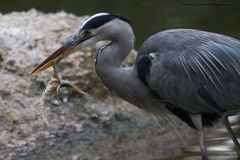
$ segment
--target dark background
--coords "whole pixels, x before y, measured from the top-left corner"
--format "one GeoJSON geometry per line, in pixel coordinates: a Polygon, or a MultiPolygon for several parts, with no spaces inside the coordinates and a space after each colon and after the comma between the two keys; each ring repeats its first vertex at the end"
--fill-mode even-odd
{"type": "Polygon", "coordinates": [[[210,31],[228,35],[233,37],[240,38],[240,0],[130,0],[126,1],[108,0],[87,0],[83,1],[79,0],[60,0],[56,1],[46,0],[0,0],[0,13],[8,13],[14,11],[26,11],[32,8],[35,8],[46,13],[59,11],[63,10],[70,13],[80,16],[85,15],[91,15],[100,12],[112,12],[123,16],[131,20],[136,36],[136,48],[138,48],[145,39],[151,35],[159,31],[171,28],[192,28],[210,31]]]}

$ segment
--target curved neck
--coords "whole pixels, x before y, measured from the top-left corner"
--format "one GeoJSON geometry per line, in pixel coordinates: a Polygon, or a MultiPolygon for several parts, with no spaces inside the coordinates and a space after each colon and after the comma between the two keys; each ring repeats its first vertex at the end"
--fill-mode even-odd
{"type": "Polygon", "coordinates": [[[122,97],[123,91],[123,85],[126,86],[127,84],[127,80],[133,79],[134,75],[135,77],[134,72],[130,71],[131,69],[126,68],[122,68],[121,65],[122,61],[125,59],[132,49],[134,45],[134,36],[132,32],[132,34],[126,33],[122,33],[124,34],[119,34],[112,39],[110,43],[98,51],[97,55],[96,56],[95,68],[98,75],[104,84],[106,86],[111,90],[113,91],[121,97],[124,98],[122,97]]]}
{"type": "Polygon", "coordinates": [[[122,62],[133,48],[134,39],[132,34],[133,37],[121,38],[114,40],[100,51],[97,54],[95,68],[98,75],[102,81],[105,86],[118,95],[118,96],[140,108],[143,108],[151,112],[155,113],[158,111],[154,111],[163,107],[157,108],[155,106],[164,106],[159,101],[153,94],[139,79],[138,74],[134,66],[126,68],[121,67],[122,62]]]}
{"type": "Polygon", "coordinates": [[[111,40],[110,39],[111,43],[110,43],[100,51],[98,52],[97,59],[96,58],[97,62],[96,67],[120,67],[122,62],[128,55],[133,48],[134,46],[134,34],[132,33],[124,33],[120,35],[111,40]]]}
{"type": "Polygon", "coordinates": [[[97,73],[103,82],[108,88],[113,90],[118,93],[119,87],[118,89],[119,85],[116,81],[117,81],[121,78],[124,78],[121,80],[128,79],[124,76],[126,76],[125,72],[121,72],[122,69],[121,64],[122,62],[127,56],[133,48],[134,44],[134,36],[133,32],[131,28],[127,28],[123,33],[110,34],[109,38],[111,42],[107,45],[98,51],[97,55],[96,56],[95,68],[97,73]]]}

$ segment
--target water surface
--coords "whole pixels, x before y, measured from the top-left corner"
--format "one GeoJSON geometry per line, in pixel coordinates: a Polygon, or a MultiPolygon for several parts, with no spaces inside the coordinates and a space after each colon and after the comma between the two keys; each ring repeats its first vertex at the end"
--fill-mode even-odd
{"type": "Polygon", "coordinates": [[[70,1],[64,0],[53,1],[45,0],[26,0],[22,1],[16,0],[10,0],[6,1],[0,1],[0,12],[5,13],[15,11],[22,11],[34,8],[47,13],[50,12],[56,12],[62,10],[75,14],[79,16],[84,15],[91,15],[100,12],[110,12],[119,14],[131,20],[136,36],[136,48],[138,48],[145,39],[151,35],[159,31],[172,28],[192,28],[210,31],[224,34],[238,38],[240,38],[240,1],[236,0],[185,0],[140,0],[120,1],[92,0],[82,1],[74,0],[70,1]]]}

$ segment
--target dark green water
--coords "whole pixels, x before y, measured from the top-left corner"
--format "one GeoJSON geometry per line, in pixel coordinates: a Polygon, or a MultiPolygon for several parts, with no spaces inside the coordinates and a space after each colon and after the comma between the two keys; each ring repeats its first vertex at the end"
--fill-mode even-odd
{"type": "Polygon", "coordinates": [[[22,1],[18,0],[0,0],[0,12],[5,13],[16,11],[22,11],[34,8],[44,12],[56,12],[62,10],[75,14],[79,16],[84,15],[91,15],[100,12],[109,12],[116,13],[128,18],[132,21],[134,30],[136,35],[136,48],[138,48],[145,39],[151,35],[159,31],[171,28],[192,28],[205,30],[224,34],[238,38],[240,38],[240,0],[130,0],[126,1],[108,0],[103,1],[103,0],[63,0],[26,0],[22,1]]]}

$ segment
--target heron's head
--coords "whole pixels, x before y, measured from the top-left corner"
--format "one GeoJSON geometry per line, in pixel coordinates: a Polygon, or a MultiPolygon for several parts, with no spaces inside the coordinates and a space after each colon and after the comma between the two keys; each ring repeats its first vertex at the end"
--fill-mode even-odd
{"type": "Polygon", "coordinates": [[[122,17],[113,14],[107,13],[99,13],[92,16],[85,21],[68,40],[57,50],[51,55],[42,62],[32,73],[32,75],[35,75],[45,70],[50,67],[55,63],[60,61],[67,56],[77,49],[86,47],[96,43],[100,41],[104,41],[106,40],[113,41],[116,36],[114,35],[118,35],[120,36],[125,32],[132,32],[131,27],[129,27],[129,21],[126,19],[122,17]]]}

